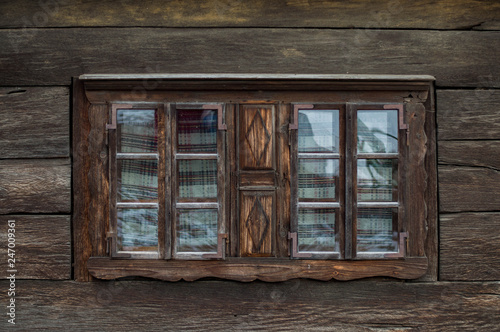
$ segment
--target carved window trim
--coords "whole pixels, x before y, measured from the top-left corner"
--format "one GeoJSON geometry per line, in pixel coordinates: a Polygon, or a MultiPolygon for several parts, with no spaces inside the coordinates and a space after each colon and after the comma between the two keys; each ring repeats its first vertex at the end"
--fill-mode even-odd
{"type": "MultiPolygon", "coordinates": [[[[375,276],[387,276],[408,279],[418,278],[426,273],[428,266],[426,251],[426,225],[437,222],[435,217],[425,215],[426,205],[437,203],[428,200],[426,182],[429,173],[436,173],[435,167],[426,162],[428,151],[436,152],[434,147],[427,149],[426,133],[435,129],[426,127],[426,113],[433,111],[433,76],[292,75],[196,75],[167,74],[163,75],[83,75],[74,81],[73,138],[74,164],[74,212],[73,219],[75,250],[75,280],[108,279],[131,276],[141,276],[173,281],[182,279],[191,280],[208,277],[247,281],[258,279],[266,281],[281,281],[293,278],[331,279],[346,280],[375,276]],[[406,174],[411,174],[405,184],[405,194],[411,193],[412,199],[403,203],[406,225],[399,237],[400,254],[382,259],[315,259],[297,256],[293,259],[286,257],[262,258],[246,257],[226,257],[222,260],[224,250],[231,252],[231,244],[221,247],[217,256],[204,258],[209,260],[118,259],[108,257],[106,237],[110,229],[109,216],[112,209],[110,205],[107,148],[109,144],[106,126],[109,122],[108,112],[112,112],[113,104],[156,103],[160,108],[175,103],[227,103],[224,119],[218,118],[220,128],[234,130],[238,105],[269,103],[269,97],[277,108],[276,138],[280,140],[279,147],[284,149],[285,143],[292,145],[292,161],[293,157],[293,129],[297,124],[292,103],[305,104],[342,104],[349,108],[354,104],[403,105],[411,148],[405,157],[406,174]],[[405,255],[400,253],[406,246],[405,255]],[[404,236],[409,238],[407,245],[404,236]]],[[[285,237],[293,257],[297,239],[290,232],[290,218],[282,207],[277,213],[276,236],[285,237]]],[[[292,162],[279,169],[286,172],[277,176],[276,183],[280,190],[277,199],[289,199],[285,195],[296,165],[292,162]]],[[[232,134],[224,133],[227,144],[227,168],[224,172],[225,181],[233,183],[238,176],[229,164],[232,134]]],[[[235,237],[223,227],[219,227],[219,242],[224,242],[226,236],[235,237]]],[[[231,225],[231,209],[227,206],[222,209],[227,213],[225,225],[231,225]]],[[[231,198],[226,197],[222,199],[229,205],[231,198]]],[[[167,250],[166,255],[160,254],[159,258],[169,258],[167,250]]]]}

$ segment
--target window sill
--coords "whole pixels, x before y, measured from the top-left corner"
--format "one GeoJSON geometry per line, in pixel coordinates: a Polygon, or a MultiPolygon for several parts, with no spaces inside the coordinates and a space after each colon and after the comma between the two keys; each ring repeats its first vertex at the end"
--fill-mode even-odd
{"type": "Polygon", "coordinates": [[[96,257],[91,257],[87,264],[88,271],[94,277],[107,280],[133,276],[140,277],[145,277],[169,281],[178,281],[182,279],[188,281],[193,281],[201,278],[210,277],[247,282],[257,280],[269,282],[278,282],[296,278],[306,278],[326,281],[331,279],[342,280],[350,280],[369,277],[383,276],[404,279],[415,279],[424,275],[427,271],[428,261],[426,257],[413,257],[397,260],[336,261],[328,260],[307,260],[234,258],[229,258],[225,260],[213,261],[146,260],[127,260],[96,257]]]}

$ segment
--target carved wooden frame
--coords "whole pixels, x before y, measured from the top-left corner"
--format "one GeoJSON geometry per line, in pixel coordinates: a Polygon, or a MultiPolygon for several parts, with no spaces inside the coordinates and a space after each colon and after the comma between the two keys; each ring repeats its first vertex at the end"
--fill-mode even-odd
{"type": "MultiPolygon", "coordinates": [[[[110,279],[131,276],[141,276],[173,281],[182,279],[191,280],[208,277],[247,281],[259,279],[266,281],[281,281],[293,278],[331,279],[346,280],[376,276],[385,276],[406,279],[415,279],[427,275],[428,280],[436,277],[435,265],[428,273],[429,261],[435,261],[437,253],[437,237],[435,230],[437,221],[436,210],[436,184],[434,103],[433,76],[365,75],[306,75],[202,74],[198,75],[160,74],[152,75],[83,75],[74,81],[73,106],[73,168],[74,206],[73,210],[74,270],[76,280],[87,281],[93,278],[110,279]],[[108,138],[106,126],[109,122],[108,112],[112,103],[166,102],[197,103],[267,103],[270,95],[275,101],[280,101],[276,129],[278,147],[287,157],[290,140],[288,127],[295,124],[290,106],[294,102],[348,103],[353,100],[391,105],[404,104],[410,145],[405,165],[408,176],[404,191],[412,197],[405,205],[408,241],[405,257],[361,260],[289,259],[281,253],[275,258],[228,257],[224,260],[178,260],[122,259],[108,258],[106,236],[109,229],[109,183],[108,138]],[[142,94],[137,93],[137,87],[144,87],[142,94]],[[148,80],[154,80],[155,84],[143,84],[148,80]]],[[[277,181],[279,188],[277,199],[290,203],[290,162],[281,161],[277,181]]],[[[286,209],[279,209],[276,234],[288,241],[290,216],[286,209]]],[[[234,119],[227,110],[238,111],[239,107],[227,106],[224,121],[218,124],[234,131],[234,119]]],[[[229,190],[235,176],[229,166],[223,175],[227,178],[225,188],[229,190]]],[[[227,206],[224,211],[229,219],[232,213],[227,206]]]]}

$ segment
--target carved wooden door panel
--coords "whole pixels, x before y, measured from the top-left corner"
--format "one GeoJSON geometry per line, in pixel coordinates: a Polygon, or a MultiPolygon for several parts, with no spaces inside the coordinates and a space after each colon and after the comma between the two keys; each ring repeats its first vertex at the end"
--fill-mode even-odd
{"type": "Polygon", "coordinates": [[[239,255],[243,257],[267,257],[275,255],[276,241],[276,219],[275,215],[276,205],[276,182],[275,129],[274,120],[276,112],[276,105],[241,105],[239,110],[238,155],[238,171],[239,225],[239,255]]]}

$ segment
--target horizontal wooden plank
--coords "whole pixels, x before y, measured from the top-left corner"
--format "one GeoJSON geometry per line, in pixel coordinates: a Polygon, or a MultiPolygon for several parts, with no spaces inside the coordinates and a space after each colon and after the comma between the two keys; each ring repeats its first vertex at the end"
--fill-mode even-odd
{"type": "Polygon", "coordinates": [[[7,265],[7,254],[8,220],[14,220],[14,232],[10,231],[15,237],[14,247],[12,248],[15,252],[14,261],[8,261],[14,264],[17,279],[51,279],[55,280],[66,279],[70,279],[71,275],[71,250],[70,215],[46,215],[42,216],[28,215],[10,215],[8,216],[0,216],[0,242],[4,244],[0,248],[0,256],[5,258],[4,268],[0,271],[0,278],[6,279],[10,273],[6,271],[13,269],[7,265]]]}
{"type": "Polygon", "coordinates": [[[500,232],[497,231],[500,227],[500,213],[460,213],[456,214],[444,214],[440,215],[440,280],[500,280],[500,232]]]}
{"type": "Polygon", "coordinates": [[[478,166],[500,170],[500,141],[496,140],[489,141],[439,141],[438,144],[439,151],[438,162],[443,165],[478,166]]]}
{"type": "MultiPolygon", "coordinates": [[[[500,90],[437,90],[437,104],[438,140],[459,140],[500,139],[500,111],[500,90]]],[[[482,86],[498,86],[500,79],[498,75],[492,75],[490,76],[484,76],[484,80],[490,82],[482,86]]]]}
{"type": "Polygon", "coordinates": [[[71,210],[71,170],[70,159],[65,158],[61,159],[20,159],[0,160],[0,214],[15,213],[69,213],[71,210]]]}
{"type": "Polygon", "coordinates": [[[110,1],[89,1],[77,4],[63,0],[34,1],[24,0],[1,1],[0,12],[4,13],[0,27],[48,27],[101,26],[210,27],[283,27],[396,28],[431,29],[498,29],[500,25],[500,5],[497,1],[443,0],[439,1],[423,0],[416,0],[409,2],[388,0],[347,2],[340,0],[323,1],[317,0],[272,1],[258,0],[204,0],[202,4],[198,0],[167,1],[149,0],[138,2],[132,0],[110,1]]]}
{"type": "Polygon", "coordinates": [[[36,158],[69,157],[69,89],[64,87],[52,87],[48,88],[38,87],[27,87],[25,88],[0,88],[0,133],[0,158],[36,158]]]}
{"type": "MultiPolygon", "coordinates": [[[[0,72],[0,85],[65,85],[70,83],[70,78],[85,73],[243,73],[292,73],[315,74],[329,73],[346,74],[423,74],[436,76],[436,85],[451,87],[500,87],[500,81],[491,78],[500,77],[500,68],[497,64],[497,56],[500,52],[500,32],[391,30],[269,29],[169,29],[139,28],[110,28],[105,30],[94,28],[77,28],[73,29],[38,29],[29,33],[22,29],[0,30],[0,72]]],[[[147,82],[137,89],[146,88],[155,82],[147,82]]]]}
{"type": "Polygon", "coordinates": [[[438,166],[439,180],[439,204],[441,213],[448,212],[496,211],[498,211],[500,206],[499,184],[500,182],[500,171],[486,168],[474,167],[438,166]]]}
{"type": "Polygon", "coordinates": [[[405,279],[413,279],[423,276],[427,270],[427,257],[416,257],[404,260],[352,261],[298,260],[291,261],[287,259],[282,260],[274,259],[270,261],[265,259],[228,259],[221,261],[194,261],[134,260],[114,260],[107,258],[90,258],[87,264],[90,273],[97,278],[106,279],[114,279],[130,276],[140,276],[172,281],[184,280],[191,281],[206,277],[214,277],[233,280],[244,281],[258,280],[275,282],[298,278],[307,278],[319,280],[349,280],[377,276],[388,276],[405,279]]]}
{"type": "MultiPolygon", "coordinates": [[[[214,331],[237,330],[293,330],[308,331],[328,330],[357,331],[401,330],[450,331],[464,330],[477,331],[497,331],[500,302],[500,283],[411,283],[366,281],[350,282],[323,282],[300,280],[271,284],[260,282],[245,283],[216,281],[205,281],[172,283],[147,281],[124,281],[80,283],[69,281],[56,282],[42,281],[16,281],[16,327],[26,330],[60,330],[61,326],[66,330],[89,330],[112,331],[135,330],[159,331],[168,330],[210,330],[214,331]]],[[[1,303],[8,303],[6,290],[0,294],[1,303]]],[[[0,286],[7,290],[9,285],[7,281],[1,281],[0,286]]]]}

